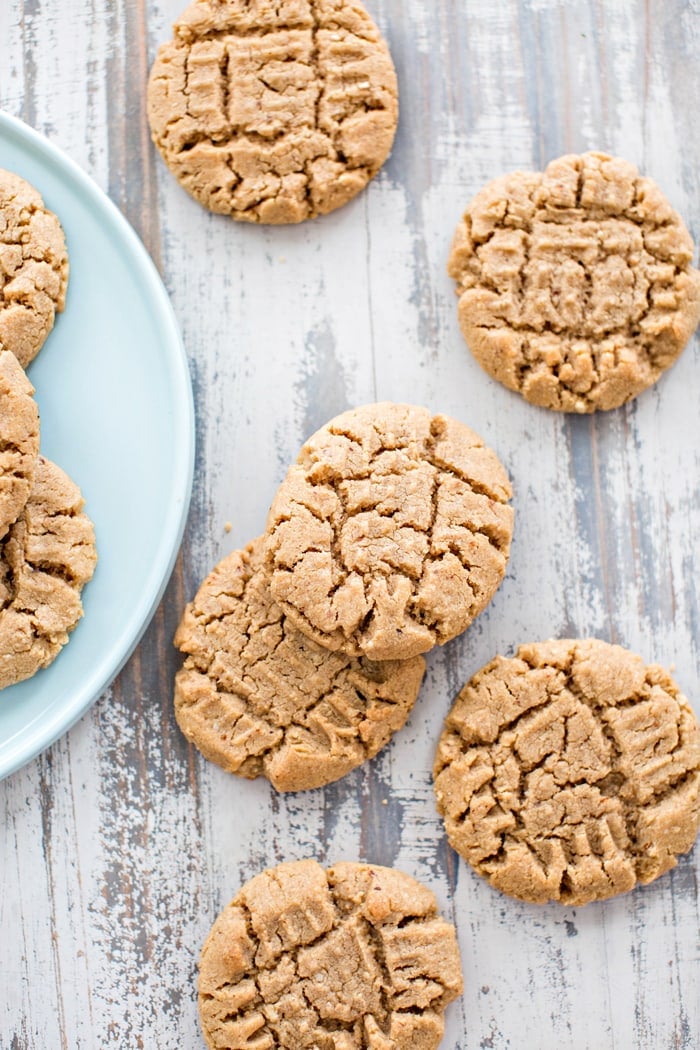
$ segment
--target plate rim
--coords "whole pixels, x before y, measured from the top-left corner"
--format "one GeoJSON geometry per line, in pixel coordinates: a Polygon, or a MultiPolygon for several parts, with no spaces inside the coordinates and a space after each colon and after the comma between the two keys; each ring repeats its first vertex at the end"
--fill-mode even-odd
{"type": "Polygon", "coordinates": [[[174,444],[175,484],[172,496],[179,513],[170,513],[166,518],[162,537],[147,584],[121,632],[116,649],[110,649],[110,656],[99,660],[96,667],[71,693],[71,702],[46,720],[38,720],[27,736],[20,730],[16,744],[8,740],[8,754],[3,756],[0,743],[0,780],[11,775],[36,758],[70,730],[106,691],[131,657],[152,620],[171,577],[180,549],[189,513],[193,485],[196,441],[194,401],[190,369],[181,333],[168,292],[150,254],[134,229],[113,201],[73,159],[41,133],[5,110],[0,110],[0,139],[5,132],[57,169],[98,211],[112,227],[129,252],[129,257],[138,267],[145,286],[148,300],[155,308],[159,327],[164,333],[164,340],[171,348],[171,358],[177,382],[172,385],[176,396],[173,402],[174,413],[183,424],[177,428],[177,440],[174,444]]]}

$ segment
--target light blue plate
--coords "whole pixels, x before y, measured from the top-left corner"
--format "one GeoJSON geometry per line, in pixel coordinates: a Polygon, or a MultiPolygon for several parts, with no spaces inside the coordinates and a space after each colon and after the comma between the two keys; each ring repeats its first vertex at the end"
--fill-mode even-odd
{"type": "Polygon", "coordinates": [[[66,234],[70,264],[67,306],[28,372],[35,389],[41,417],[41,452],[62,467],[80,486],[96,530],[99,561],[95,576],[83,591],[84,617],[53,664],[30,680],[0,691],[0,778],[21,767],[64,733],[105,690],[135,647],[155,611],[172,570],[184,528],[191,491],[194,447],[193,405],[188,366],[169,299],[148,254],[125,219],[82,170],[35,131],[0,112],[0,166],[23,176],[40,191],[47,206],[58,215],[66,234]]]}

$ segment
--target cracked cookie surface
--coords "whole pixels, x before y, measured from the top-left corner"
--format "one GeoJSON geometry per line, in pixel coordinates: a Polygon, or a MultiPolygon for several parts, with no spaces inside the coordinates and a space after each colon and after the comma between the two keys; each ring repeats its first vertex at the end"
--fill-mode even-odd
{"type": "Polygon", "coordinates": [[[296,223],[336,209],[356,195],[378,171],[390,152],[398,117],[397,80],[387,45],[359,0],[195,0],[174,24],[174,39],[161,47],[151,71],[148,88],[148,113],[153,140],[171,171],[190,194],[208,209],[246,221],[275,224],[296,223]]]}
{"type": "Polygon", "coordinates": [[[640,176],[633,164],[598,153],[561,156],[540,173],[516,172],[493,180],[472,200],[455,234],[447,270],[457,283],[460,326],[471,351],[488,374],[536,405],[568,412],[588,412],[620,406],[654,383],[681,353],[700,319],[700,273],[692,267],[693,243],[682,221],[652,179],[640,176]]]}
{"type": "Polygon", "coordinates": [[[420,883],[397,870],[354,863],[339,863],[327,870],[311,859],[270,868],[247,882],[215,922],[200,956],[199,1013],[208,1047],[218,1050],[274,1050],[436,1050],[443,1035],[445,1006],[462,993],[461,966],[454,927],[439,916],[434,895],[420,883]]]}
{"type": "Polygon", "coordinates": [[[64,309],[69,267],[64,234],[58,218],[46,208],[40,194],[27,182],[12,172],[0,169],[0,349],[11,350],[25,368],[39,351],[54,324],[55,313],[64,309]]]}
{"type": "Polygon", "coordinates": [[[82,510],[83,502],[79,489],[59,467],[40,456],[37,460],[32,490],[20,517],[0,543],[0,689],[21,681],[53,662],[82,615],[81,590],[92,576],[97,559],[92,522],[82,510]]]}
{"type": "Polygon", "coordinates": [[[419,407],[386,402],[353,409],[333,419],[309,439],[279,489],[268,516],[267,555],[273,596],[299,630],[326,647],[377,660],[404,659],[426,651],[460,634],[487,605],[504,576],[510,548],[513,519],[509,478],[495,453],[466,425],[419,407]]]}
{"type": "Polygon", "coordinates": [[[14,354],[8,350],[0,350],[0,540],[5,536],[10,525],[16,521],[30,494],[38,455],[40,434],[38,406],[33,397],[34,389],[14,354]]]}
{"type": "Polygon", "coordinates": [[[552,899],[571,906],[607,898],[649,882],[669,870],[694,843],[700,820],[700,728],[690,705],[668,673],[658,665],[648,665],[624,648],[592,639],[554,641],[520,646],[514,659],[496,658],[468,683],[455,701],[437,750],[434,772],[437,799],[451,845],[498,890],[538,904],[552,899]]]}
{"type": "Polygon", "coordinates": [[[231,772],[252,778],[263,774],[278,791],[293,791],[317,787],[337,779],[376,754],[404,724],[417,697],[425,668],[423,658],[379,663],[327,651],[296,630],[272,598],[263,562],[261,537],[243,551],[235,551],[220,562],[202,584],[193,602],[187,606],[174,642],[188,657],[175,679],[175,711],[182,732],[209,759],[231,772]]]}

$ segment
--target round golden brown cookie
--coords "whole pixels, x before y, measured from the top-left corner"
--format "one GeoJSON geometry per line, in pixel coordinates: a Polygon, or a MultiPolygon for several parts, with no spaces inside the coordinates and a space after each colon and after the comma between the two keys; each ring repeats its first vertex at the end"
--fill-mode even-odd
{"type": "Polygon", "coordinates": [[[83,614],[80,593],[85,583],[92,577],[97,559],[92,522],[82,510],[83,502],[79,489],[59,467],[40,456],[37,461],[32,491],[22,513],[0,544],[0,689],[21,681],[52,662],[68,639],[68,635],[83,614]]]}
{"type": "Polygon", "coordinates": [[[439,916],[434,895],[420,883],[397,870],[354,863],[339,863],[327,870],[311,859],[270,868],[249,881],[217,918],[201,953],[199,984],[200,1016],[207,1045],[218,1050],[290,1048],[294,1050],[436,1050],[443,1035],[445,1006],[462,993],[462,973],[454,927],[439,916]]]}
{"type": "Polygon", "coordinates": [[[187,606],[174,643],[189,656],[175,678],[175,711],[182,732],[206,757],[229,771],[249,777],[266,776],[278,791],[291,791],[317,787],[339,778],[376,754],[405,722],[416,699],[424,672],[423,658],[376,663],[323,649],[295,629],[272,599],[262,557],[261,538],[241,552],[237,551],[225,558],[204,581],[192,603],[187,606]]]}
{"type": "Polygon", "coordinates": [[[153,139],[169,168],[187,191],[205,207],[240,220],[275,224],[294,223],[332,211],[354,197],[379,170],[388,155],[396,129],[398,110],[396,75],[387,46],[361,2],[352,0],[194,0],[174,25],[174,39],[160,48],[149,78],[148,113],[153,139]]]}
{"type": "Polygon", "coordinates": [[[691,850],[700,822],[700,727],[687,701],[667,672],[622,648],[596,640],[562,640],[521,646],[513,659],[498,657],[474,676],[456,700],[439,743],[434,770],[438,806],[452,846],[497,889],[526,901],[578,905],[612,896],[651,881],[676,865],[678,855],[691,850]]]}
{"type": "Polygon", "coordinates": [[[385,402],[351,410],[333,419],[308,440],[277,493],[268,518],[267,558],[273,596],[300,630],[324,646],[377,660],[403,659],[422,653],[462,632],[489,602],[505,573],[512,532],[511,488],[506,472],[497,457],[473,431],[457,421],[419,407],[385,402]]]}
{"type": "Polygon", "coordinates": [[[588,412],[620,406],[654,383],[681,353],[700,319],[700,273],[691,266],[694,245],[682,221],[652,180],[641,176],[631,163],[599,153],[564,156],[550,163],[543,173],[518,172],[493,180],[470,203],[455,236],[447,269],[457,283],[460,327],[473,354],[489,374],[536,405],[568,412],[588,412]]]}
{"type": "Polygon", "coordinates": [[[40,435],[38,406],[33,396],[34,389],[13,353],[0,349],[0,539],[6,535],[8,529],[17,519],[29,497],[39,450],[40,435]]]}
{"type": "Polygon", "coordinates": [[[47,209],[38,191],[14,173],[0,169],[0,349],[11,350],[24,368],[36,356],[53,326],[56,312],[64,309],[69,267],[63,230],[57,217],[47,209]]]}

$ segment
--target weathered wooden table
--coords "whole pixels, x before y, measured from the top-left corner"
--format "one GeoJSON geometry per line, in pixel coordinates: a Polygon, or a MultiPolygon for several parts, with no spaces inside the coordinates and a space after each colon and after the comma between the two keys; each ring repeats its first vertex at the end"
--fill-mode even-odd
{"type": "Polygon", "coordinates": [[[402,868],[428,882],[459,929],[466,982],[465,997],[448,1011],[445,1048],[530,1050],[687,1049],[700,1047],[698,848],[657,883],[604,904],[578,909],[527,906],[498,895],[448,849],[434,806],[430,770],[440,724],[457,689],[482,663],[525,640],[590,634],[627,644],[648,659],[675,666],[678,681],[698,703],[700,605],[694,544],[700,531],[700,349],[697,338],[658,386],[621,411],[575,419],[534,409],[490,380],[468,354],[457,327],[454,291],[444,269],[451,235],[463,205],[484,181],[508,169],[537,167],[561,153],[599,147],[626,156],[658,181],[698,238],[700,234],[700,142],[697,97],[700,68],[700,3],[686,0],[367,0],[389,41],[400,79],[401,123],[392,158],[367,192],[333,216],[294,228],[249,228],[206,213],[179,189],[151,148],[143,107],[148,65],[182,5],[173,0],[4,0],[0,4],[0,105],[46,134],[89,172],[135,225],[163,275],[183,331],[195,391],[198,449],[191,515],[178,566],[155,619],[125,670],[87,716],[48,752],[0,785],[0,1047],[4,1050],[199,1047],[194,981],[199,945],[218,910],[253,872],[286,858],[365,859],[402,868]],[[345,407],[384,398],[425,404],[468,421],[501,454],[515,483],[516,534],[508,576],[492,604],[466,635],[430,656],[426,682],[409,725],[375,761],[327,789],[281,797],[264,782],[245,783],[204,762],[183,740],[172,717],[172,678],[178,662],[170,641],[185,601],[217,558],[261,532],[272,493],[305,436],[345,407]]]}

